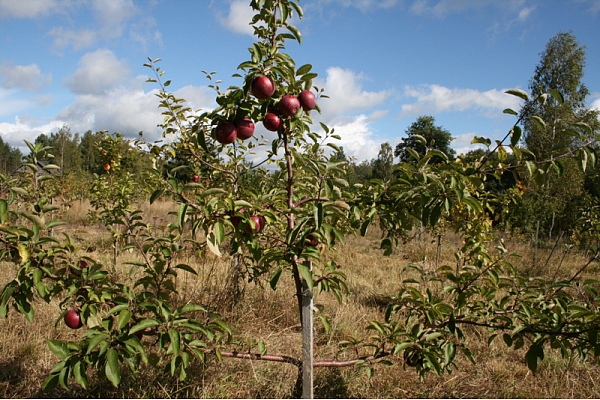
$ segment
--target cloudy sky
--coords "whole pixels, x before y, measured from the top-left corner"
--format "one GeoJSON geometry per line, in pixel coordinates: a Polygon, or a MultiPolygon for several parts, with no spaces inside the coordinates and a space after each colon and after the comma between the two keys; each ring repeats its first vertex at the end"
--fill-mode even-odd
{"type": "MultiPolygon", "coordinates": [[[[309,62],[320,77],[314,82],[331,97],[320,101],[323,112],[317,119],[335,128],[347,153],[359,161],[376,157],[381,143],[388,142],[394,146],[403,138],[405,129],[421,115],[431,115],[456,138],[452,144],[458,153],[467,150],[473,135],[501,138],[514,120],[501,112],[505,107],[519,108],[519,100],[502,92],[510,88],[526,88],[548,40],[561,31],[571,31],[588,52],[584,81],[591,92],[587,106],[600,108],[600,0],[302,0],[305,17],[296,23],[303,35],[302,45],[289,41],[286,50],[301,65],[309,62]]],[[[5,142],[23,148],[23,138],[32,141],[41,133],[50,134],[66,124],[75,132],[107,130],[135,138],[140,130],[149,141],[160,138],[156,85],[144,83],[152,71],[142,66],[148,57],[160,59],[175,95],[186,99],[193,108],[214,108],[214,96],[202,71],[216,71],[224,86],[241,82],[231,77],[240,63],[249,59],[248,48],[254,40],[249,23],[252,13],[246,0],[0,0],[0,134],[5,142]]]]}

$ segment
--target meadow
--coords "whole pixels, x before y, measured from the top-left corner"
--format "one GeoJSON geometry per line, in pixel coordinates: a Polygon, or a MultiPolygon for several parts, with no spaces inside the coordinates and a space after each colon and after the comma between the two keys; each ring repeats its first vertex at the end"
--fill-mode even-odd
{"type": "MultiPolygon", "coordinates": [[[[48,397],[55,398],[291,398],[298,373],[293,365],[275,362],[209,357],[206,365],[192,364],[185,381],[180,382],[169,373],[145,365],[137,376],[123,375],[120,388],[114,388],[109,381],[90,374],[89,389],[84,390],[72,381],[67,391],[59,386],[48,392],[41,391],[42,383],[58,359],[48,348],[47,339],[76,340],[86,328],[71,330],[58,319],[60,312],[57,302],[47,303],[35,301],[36,313],[34,322],[30,323],[13,310],[0,325],[0,396],[4,398],[48,397]]],[[[430,372],[421,383],[417,373],[399,357],[391,357],[392,366],[372,362],[375,374],[368,378],[363,367],[315,368],[315,398],[597,398],[600,392],[599,367],[593,360],[563,359],[557,350],[547,350],[534,375],[526,366],[524,348],[516,351],[498,339],[488,344],[489,333],[483,328],[469,327],[464,330],[477,364],[458,354],[453,373],[437,376],[430,372]]],[[[350,236],[331,253],[324,254],[322,258],[335,260],[343,268],[350,293],[341,304],[329,293],[319,294],[314,302],[318,311],[329,318],[331,329],[327,332],[319,319],[315,317],[315,359],[347,359],[365,351],[339,347],[340,341],[369,337],[373,332],[366,329],[370,320],[382,320],[387,305],[405,278],[414,277],[414,270],[404,270],[410,262],[419,265],[423,274],[435,274],[436,264],[456,265],[454,254],[462,239],[451,233],[444,234],[439,248],[437,238],[425,233],[419,240],[417,234],[387,257],[380,248],[380,232],[373,228],[365,236],[350,236]]],[[[225,350],[244,352],[257,350],[252,341],[264,341],[267,354],[285,355],[301,358],[301,336],[292,278],[283,274],[276,292],[265,282],[244,282],[240,301],[234,305],[231,293],[230,256],[217,257],[209,253],[201,257],[188,251],[183,260],[195,269],[199,275],[180,273],[177,280],[177,304],[192,302],[205,305],[221,313],[231,326],[238,343],[225,350]]],[[[554,249],[554,242],[538,245],[536,268],[532,267],[534,254],[532,241],[507,235],[504,239],[522,273],[531,276],[572,276],[588,259],[586,254],[566,245],[566,239],[554,249]]],[[[91,224],[86,217],[90,204],[77,202],[61,217],[67,224],[55,229],[54,236],[66,232],[74,238],[82,254],[110,266],[112,258],[111,241],[103,225],[91,224]]],[[[177,206],[168,202],[141,206],[145,220],[158,230],[164,229],[173,216],[167,214],[177,206]]],[[[133,282],[127,262],[135,260],[136,255],[127,251],[119,255],[117,265],[112,272],[121,282],[133,282]]],[[[4,262],[0,264],[0,285],[5,285],[15,272],[15,265],[4,262]]],[[[596,262],[585,271],[587,278],[597,275],[599,268],[596,262]]],[[[153,338],[146,335],[143,340],[150,345],[153,338]]],[[[429,289],[439,292],[440,288],[433,285],[429,289]]],[[[502,239],[503,232],[495,232],[502,239]]]]}

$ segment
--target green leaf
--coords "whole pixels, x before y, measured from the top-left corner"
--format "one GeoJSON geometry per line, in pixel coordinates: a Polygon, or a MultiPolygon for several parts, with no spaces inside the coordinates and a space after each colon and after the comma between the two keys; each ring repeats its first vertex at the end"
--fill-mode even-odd
{"type": "Polygon", "coordinates": [[[544,358],[543,347],[537,343],[533,343],[530,347],[525,356],[528,368],[535,374],[538,365],[537,360],[538,358],[542,359],[544,358]]]}
{"type": "Polygon", "coordinates": [[[297,27],[288,24],[287,26],[288,30],[292,33],[300,45],[302,42],[302,36],[300,32],[297,27]]]}
{"type": "Polygon", "coordinates": [[[437,375],[441,375],[442,371],[441,367],[435,355],[428,352],[423,352],[424,356],[426,360],[427,360],[431,367],[437,375]]]}
{"type": "Polygon", "coordinates": [[[401,351],[412,346],[414,344],[410,342],[403,342],[405,343],[400,343],[395,346],[392,353],[394,355],[398,354],[401,351]]]}
{"type": "Polygon", "coordinates": [[[564,102],[564,98],[561,93],[556,90],[552,89],[548,89],[547,91],[559,104],[563,104],[564,102]]]}
{"type": "Polygon", "coordinates": [[[296,76],[298,76],[303,75],[307,73],[312,69],[312,65],[310,64],[306,64],[297,69],[296,76]]]}
{"type": "Polygon", "coordinates": [[[109,337],[109,335],[95,331],[97,332],[94,335],[90,340],[87,348],[86,353],[89,354],[98,346],[98,344],[104,340],[109,337]]]}
{"type": "Polygon", "coordinates": [[[106,314],[109,315],[116,314],[116,313],[126,309],[128,309],[129,305],[128,303],[123,303],[125,304],[120,304],[110,309],[108,313],[106,314]]]}
{"type": "Polygon", "coordinates": [[[155,200],[163,194],[164,190],[162,189],[156,189],[152,194],[149,200],[150,204],[153,204],[155,200]]]}
{"type": "Polygon", "coordinates": [[[448,342],[445,347],[444,352],[445,360],[445,364],[448,365],[454,360],[456,352],[456,347],[454,342],[448,342]]]}
{"type": "Polygon", "coordinates": [[[29,260],[31,255],[29,250],[25,244],[22,243],[17,246],[17,247],[19,254],[22,263],[27,263],[29,260]]]}
{"type": "Polygon", "coordinates": [[[503,110],[503,113],[512,115],[517,116],[518,114],[517,112],[509,108],[503,110]]]}
{"type": "Polygon", "coordinates": [[[434,332],[428,335],[427,336],[425,340],[428,342],[436,339],[442,336],[442,333],[438,332],[434,332]]]}
{"type": "Polygon", "coordinates": [[[170,349],[170,353],[174,355],[178,355],[180,350],[180,333],[178,330],[174,329],[169,329],[168,332],[171,343],[170,349]]]}
{"type": "Polygon", "coordinates": [[[322,322],[325,330],[326,335],[327,333],[328,335],[331,329],[331,325],[327,317],[324,315],[318,314],[320,315],[318,315],[322,322]]]}
{"type": "Polygon", "coordinates": [[[183,314],[191,312],[195,312],[199,311],[204,312],[206,311],[206,308],[202,306],[195,304],[187,304],[176,309],[175,314],[176,316],[183,314]]]}
{"type": "Polygon", "coordinates": [[[309,267],[304,264],[299,264],[298,267],[299,272],[302,277],[306,282],[308,289],[312,291],[313,289],[313,284],[312,273],[309,267]]]}
{"type": "Polygon", "coordinates": [[[273,290],[275,290],[279,279],[281,275],[282,271],[282,268],[279,268],[275,270],[271,277],[270,281],[270,285],[273,290]]]}
{"type": "Polygon", "coordinates": [[[144,319],[137,324],[132,327],[129,331],[129,334],[134,334],[135,332],[159,325],[159,322],[153,319],[144,319]]]}
{"type": "Polygon", "coordinates": [[[197,139],[198,144],[207,154],[209,151],[206,142],[204,131],[199,131],[196,137],[197,139]]]}
{"type": "Polygon", "coordinates": [[[546,130],[546,124],[542,118],[538,116],[531,116],[529,119],[534,121],[539,128],[543,130],[546,130]]]}
{"type": "Polygon", "coordinates": [[[510,89],[506,91],[505,92],[505,93],[518,97],[526,101],[530,100],[529,99],[528,94],[524,91],[520,89],[510,89]]]}
{"type": "Polygon", "coordinates": [[[129,346],[133,347],[137,352],[139,354],[142,361],[143,362],[147,364],[148,360],[144,347],[141,342],[137,337],[133,336],[132,337],[124,342],[126,344],[129,346]]]}
{"type": "Polygon", "coordinates": [[[184,264],[179,264],[174,267],[176,269],[180,269],[193,274],[193,275],[197,275],[197,273],[193,268],[188,265],[184,264]]]}
{"type": "Polygon", "coordinates": [[[129,310],[122,310],[119,316],[118,321],[118,329],[121,330],[128,324],[132,314],[129,310]]]}
{"type": "Polygon", "coordinates": [[[180,205],[178,212],[178,216],[179,228],[182,230],[184,226],[187,218],[187,211],[188,205],[185,203],[180,205]]]}
{"type": "Polygon", "coordinates": [[[224,239],[225,233],[224,225],[222,221],[217,221],[214,226],[214,230],[216,242],[216,244],[220,244],[222,243],[224,239]]]}
{"type": "Polygon", "coordinates": [[[510,140],[512,146],[516,146],[519,142],[522,136],[522,129],[518,126],[514,126],[511,130],[510,140]]]}
{"type": "Polygon", "coordinates": [[[209,232],[206,242],[207,246],[212,253],[221,258],[222,254],[216,241],[215,233],[211,231],[210,230],[212,230],[212,226],[210,229],[209,227],[209,232]]]}
{"type": "Polygon", "coordinates": [[[471,142],[471,144],[482,144],[488,147],[491,145],[491,140],[488,138],[481,137],[477,136],[475,136],[471,142]]]}
{"type": "Polygon", "coordinates": [[[37,227],[41,230],[45,229],[45,222],[39,217],[35,215],[27,213],[22,213],[23,216],[29,220],[37,227]]]}
{"type": "Polygon", "coordinates": [[[119,366],[118,355],[117,351],[113,348],[109,348],[106,354],[106,358],[105,375],[114,386],[118,387],[121,379],[119,366]]]}
{"type": "Polygon", "coordinates": [[[2,199],[0,199],[0,224],[4,224],[8,219],[8,211],[7,213],[8,208],[8,204],[6,200],[2,199]]]}
{"type": "Polygon", "coordinates": [[[258,344],[258,350],[260,354],[264,356],[266,353],[266,347],[264,341],[260,340],[258,344]]]}
{"type": "Polygon", "coordinates": [[[53,353],[61,359],[65,359],[69,356],[70,352],[66,344],[61,341],[57,340],[48,340],[47,343],[50,350],[53,353]]]}
{"type": "Polygon", "coordinates": [[[70,367],[71,366],[67,365],[60,371],[59,376],[59,383],[65,390],[68,389],[68,380],[70,369],[70,367]]]}
{"type": "Polygon", "coordinates": [[[87,378],[85,365],[80,361],[79,361],[74,365],[73,370],[73,375],[77,384],[78,384],[86,390],[88,386],[88,382],[87,378]]]}
{"type": "Polygon", "coordinates": [[[48,391],[52,390],[58,385],[59,381],[59,375],[57,374],[50,374],[45,380],[42,386],[43,391],[48,391]]]}
{"type": "Polygon", "coordinates": [[[43,272],[42,270],[38,268],[38,269],[34,270],[33,275],[33,279],[34,285],[40,296],[41,297],[45,299],[48,293],[48,290],[45,284],[42,282],[43,272]]]}

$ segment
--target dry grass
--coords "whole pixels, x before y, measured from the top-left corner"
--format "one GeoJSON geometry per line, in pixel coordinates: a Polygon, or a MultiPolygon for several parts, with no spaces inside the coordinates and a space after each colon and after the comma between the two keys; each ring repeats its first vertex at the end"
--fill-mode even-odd
{"type": "MultiPolygon", "coordinates": [[[[58,303],[37,302],[35,323],[30,324],[13,311],[0,323],[0,397],[143,398],[201,397],[206,398],[287,398],[292,397],[297,370],[291,365],[270,362],[230,359],[226,358],[220,363],[211,358],[206,369],[194,364],[183,384],[168,375],[146,366],[137,377],[125,375],[119,390],[90,373],[90,390],[84,391],[73,383],[69,390],[59,388],[44,394],[40,389],[43,381],[57,359],[47,348],[46,339],[74,340],[82,333],[54,323],[59,314],[58,303]]],[[[473,365],[461,355],[457,357],[458,369],[451,375],[428,375],[422,384],[413,369],[404,369],[401,360],[391,367],[375,364],[375,376],[369,380],[359,367],[316,369],[315,396],[321,398],[595,398],[600,396],[599,367],[593,363],[562,359],[559,353],[549,350],[534,377],[524,364],[524,352],[507,349],[500,339],[487,346],[487,332],[474,329],[466,329],[477,364],[473,365]]],[[[432,237],[402,245],[391,257],[384,257],[378,247],[378,232],[374,231],[365,238],[351,237],[330,256],[343,266],[351,293],[343,304],[338,304],[330,294],[320,294],[316,300],[330,320],[333,329],[327,334],[316,319],[315,357],[319,359],[332,359],[339,353],[337,342],[350,337],[367,337],[370,333],[364,329],[370,320],[382,319],[386,300],[394,294],[405,275],[402,268],[410,262],[419,263],[427,272],[435,268],[437,247],[432,237]]],[[[201,259],[190,253],[185,260],[199,272],[196,278],[183,273],[178,282],[179,302],[193,301],[217,307],[231,324],[241,343],[263,340],[269,353],[300,357],[301,338],[291,275],[283,275],[277,292],[251,284],[245,285],[243,300],[235,307],[229,307],[228,286],[229,257],[218,258],[210,256],[201,259]]],[[[86,205],[74,206],[64,214],[69,223],[65,229],[77,240],[83,254],[111,264],[110,242],[104,229],[86,223],[86,205]]],[[[557,273],[557,266],[563,257],[562,249],[556,251],[549,263],[545,263],[553,248],[539,248],[537,268],[531,268],[532,248],[526,243],[508,241],[509,251],[525,254],[521,261],[530,274],[567,276],[584,264],[585,256],[573,250],[566,254],[557,273]]],[[[170,220],[165,214],[173,208],[168,204],[158,204],[144,211],[156,229],[163,229],[170,220]]],[[[439,264],[453,265],[458,238],[448,235],[444,240],[439,264]]],[[[120,256],[117,273],[121,279],[128,279],[126,262],[136,256],[127,253],[120,256]]],[[[8,281],[15,266],[0,263],[0,286],[8,281]]],[[[599,270],[595,264],[587,273],[590,277],[599,270]]],[[[247,350],[249,345],[239,345],[236,350],[247,350]]]]}

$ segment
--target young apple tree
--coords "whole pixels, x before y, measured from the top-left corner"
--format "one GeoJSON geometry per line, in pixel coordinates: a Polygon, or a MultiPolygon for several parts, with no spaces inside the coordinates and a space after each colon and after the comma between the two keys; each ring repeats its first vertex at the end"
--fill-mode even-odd
{"type": "MultiPolygon", "coordinates": [[[[128,185],[107,187],[117,167],[114,161],[98,181],[98,190],[122,190],[123,204],[117,195],[98,200],[108,222],[123,225],[130,241],[122,248],[134,250],[139,259],[131,263],[135,284],[127,285],[98,261],[77,256],[77,248],[67,235],[62,242],[48,235],[48,229],[59,222],[45,219],[51,209],[44,198],[18,204],[27,193],[18,187],[9,188],[9,198],[0,200],[0,254],[16,266],[15,278],[0,293],[0,315],[7,317],[9,306],[33,320],[33,297],[37,294],[46,302],[59,298],[63,317],[69,313],[69,324],[78,328],[77,313],[83,326],[79,342],[48,341],[50,349],[61,359],[51,371],[43,387],[67,386],[69,376],[85,388],[91,366],[117,386],[121,380],[121,367],[126,364],[135,375],[142,364],[152,364],[184,380],[193,357],[203,364],[209,355],[288,362],[300,367],[303,362],[290,356],[268,354],[263,342],[256,353],[237,353],[226,348],[234,343],[235,334],[220,315],[200,304],[177,304],[177,273],[195,273],[194,269],[181,261],[187,248],[222,256],[228,248],[234,281],[233,300],[239,300],[241,277],[278,289],[280,278],[290,275],[302,322],[302,296],[309,292],[332,292],[340,302],[348,291],[342,270],[334,261],[323,261],[322,254],[353,232],[364,234],[374,222],[382,229],[381,248],[388,256],[414,226],[440,227],[440,221],[463,237],[455,266],[443,265],[427,273],[416,263],[405,268],[414,275],[401,283],[382,321],[370,321],[367,327],[375,333],[370,339],[354,338],[339,344],[341,348],[352,345],[360,354],[346,359],[314,361],[313,366],[338,367],[362,364],[371,375],[373,363],[403,362],[424,376],[429,370],[439,374],[452,369],[458,351],[473,360],[462,330],[465,325],[489,327],[491,341],[499,335],[510,348],[528,346],[526,362],[534,373],[547,344],[567,355],[594,356],[600,352],[597,334],[600,322],[596,309],[600,300],[597,281],[579,281],[579,276],[599,256],[598,252],[570,279],[526,279],[512,263],[502,241],[495,241],[492,223],[495,214],[503,212],[502,203],[484,189],[485,180],[508,171],[542,182],[553,169],[560,172],[562,159],[538,160],[532,152],[520,147],[522,116],[495,147],[489,139],[475,138],[489,149],[487,155],[475,161],[453,160],[440,150],[429,150],[423,155],[406,147],[412,159],[396,168],[391,179],[377,179],[364,186],[351,187],[343,178],[346,162],[328,154],[327,147],[340,151],[330,140],[340,137],[323,123],[314,130],[312,117],[325,93],[312,85],[316,74],[309,63],[299,66],[283,51],[286,40],[302,41],[301,33],[289,22],[304,14],[296,0],[251,0],[250,5],[255,12],[252,23],[257,40],[249,49],[249,59],[238,66],[240,84],[223,90],[210,72],[205,74],[214,89],[218,106],[213,110],[193,111],[167,90],[169,84],[155,59],[146,64],[156,75],[150,80],[160,85],[159,104],[164,116],[163,136],[175,140],[145,144],[156,162],[151,174],[162,183],[149,198],[170,197],[177,203],[177,219],[161,234],[145,223],[140,210],[129,209],[128,185]],[[272,136],[258,138],[254,129],[262,123],[272,136]],[[515,156],[515,164],[506,163],[508,150],[515,156]],[[248,159],[263,156],[262,162],[251,164],[248,159]],[[488,163],[493,153],[500,162],[488,163]],[[272,172],[258,168],[270,165],[272,172]],[[312,271],[306,261],[315,263],[312,271]]],[[[579,156],[584,167],[596,160],[588,140],[562,157],[579,156]]],[[[510,89],[507,93],[528,100],[527,93],[510,89]]],[[[580,124],[568,131],[576,135],[589,128],[580,124]]],[[[41,157],[46,149],[31,147],[33,157],[41,157]]],[[[541,118],[531,115],[529,120],[543,125],[541,118]]],[[[552,90],[549,95],[561,102],[560,94],[552,90]]],[[[534,101],[546,101],[549,94],[541,94],[534,101]]]]}

